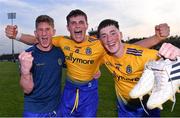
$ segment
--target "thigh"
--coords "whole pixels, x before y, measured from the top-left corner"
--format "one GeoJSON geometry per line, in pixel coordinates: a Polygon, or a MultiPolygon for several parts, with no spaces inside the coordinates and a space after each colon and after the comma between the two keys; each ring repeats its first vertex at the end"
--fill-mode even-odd
{"type": "Polygon", "coordinates": [[[149,115],[146,114],[145,116],[148,117],[160,117],[160,109],[158,108],[154,108],[156,109],[148,110],[149,115]]]}
{"type": "Polygon", "coordinates": [[[76,94],[76,89],[72,88],[71,89],[66,87],[65,87],[63,91],[62,98],[61,96],[61,101],[58,113],[59,114],[64,117],[69,117],[73,114],[71,112],[73,108],[75,102],[76,94]]]}
{"type": "Polygon", "coordinates": [[[145,113],[142,108],[136,108],[138,109],[131,108],[128,106],[122,101],[118,100],[117,105],[118,113],[118,117],[140,117],[144,116],[144,112],[145,113]]]}
{"type": "Polygon", "coordinates": [[[77,90],[78,89],[74,89],[64,88],[64,89],[61,101],[60,110],[59,114],[60,114],[64,117],[68,117],[72,116],[77,117],[84,117],[93,116],[95,117],[97,112],[98,102],[98,90],[97,88],[93,90],[88,91],[84,91],[80,89],[79,88],[79,93],[77,109],[76,107],[73,111],[73,108],[76,100],[77,90]]]}
{"type": "Polygon", "coordinates": [[[121,101],[118,100],[117,105],[118,103],[117,107],[118,105],[118,117],[160,117],[160,110],[158,109],[148,110],[145,106],[146,111],[147,109],[148,114],[144,111],[143,107],[139,107],[135,109],[133,108],[131,108],[127,106],[121,101]]]}
{"type": "Polygon", "coordinates": [[[98,89],[96,89],[92,90],[87,92],[88,91],[82,91],[80,94],[80,100],[79,107],[77,108],[80,108],[76,111],[79,111],[82,117],[96,117],[98,105],[98,89]]]}

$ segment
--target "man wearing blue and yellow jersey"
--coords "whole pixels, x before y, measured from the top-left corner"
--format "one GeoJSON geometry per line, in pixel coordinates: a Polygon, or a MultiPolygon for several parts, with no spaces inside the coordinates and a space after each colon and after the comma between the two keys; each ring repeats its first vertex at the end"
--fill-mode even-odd
{"type": "MultiPolygon", "coordinates": [[[[88,116],[96,116],[97,109],[98,103],[98,95],[97,84],[98,86],[97,80],[92,77],[99,69],[100,64],[102,58],[106,53],[101,44],[100,41],[93,37],[87,36],[86,32],[88,28],[87,17],[83,11],[77,9],[72,11],[66,16],[67,24],[67,28],[70,33],[70,37],[62,36],[58,36],[53,38],[53,45],[60,47],[63,51],[65,55],[67,67],[67,77],[62,97],[61,112],[62,116],[81,116],[79,117],[88,116]]],[[[156,35],[146,40],[148,43],[141,41],[139,44],[143,45],[144,44],[149,47],[159,42],[163,39],[169,34],[167,26],[164,26],[167,28],[157,29],[156,35]]],[[[36,42],[33,36],[23,34],[20,38],[20,41],[26,43],[32,43],[36,42]]],[[[10,29],[10,25],[6,30],[6,35],[10,38],[14,36],[10,29]]]]}
{"type": "MultiPolygon", "coordinates": [[[[122,37],[122,33],[119,31],[119,27],[118,22],[110,19],[106,19],[101,22],[98,27],[98,33],[103,45],[106,49],[108,53],[104,56],[103,61],[106,66],[114,76],[115,85],[115,89],[117,97],[118,115],[120,117],[143,117],[147,116],[151,117],[156,116],[160,116],[160,110],[158,109],[148,110],[149,115],[147,115],[140,103],[138,99],[132,99],[129,97],[129,93],[131,90],[139,80],[143,72],[145,63],[149,61],[150,60],[156,60],[159,58],[156,54],[164,54],[162,49],[160,53],[159,52],[155,50],[145,48],[135,45],[122,43],[121,41],[122,37]]],[[[166,50],[165,47],[164,50],[166,50]]],[[[146,98],[143,99],[146,100],[146,98]]]]}

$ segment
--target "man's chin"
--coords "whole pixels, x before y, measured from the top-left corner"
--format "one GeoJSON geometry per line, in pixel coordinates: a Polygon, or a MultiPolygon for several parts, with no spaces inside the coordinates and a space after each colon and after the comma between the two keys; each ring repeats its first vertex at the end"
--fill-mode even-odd
{"type": "Polygon", "coordinates": [[[84,41],[84,39],[74,39],[75,42],[80,43],[84,41]]]}

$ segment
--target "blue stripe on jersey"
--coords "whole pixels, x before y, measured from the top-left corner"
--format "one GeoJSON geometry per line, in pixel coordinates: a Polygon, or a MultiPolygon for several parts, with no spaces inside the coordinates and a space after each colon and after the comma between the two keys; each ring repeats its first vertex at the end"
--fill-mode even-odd
{"type": "Polygon", "coordinates": [[[144,52],[142,50],[138,50],[133,48],[127,48],[127,49],[126,53],[129,54],[131,54],[137,56],[142,56],[142,52],[144,52]]]}
{"type": "Polygon", "coordinates": [[[57,106],[60,102],[61,90],[61,82],[62,68],[64,61],[64,55],[62,51],[58,48],[54,47],[49,51],[45,52],[40,50],[35,46],[34,46],[25,51],[29,52],[31,51],[34,58],[33,62],[33,66],[31,70],[33,74],[34,88],[32,92],[30,94],[26,95],[25,96],[24,111],[27,111],[37,113],[44,113],[53,111],[57,106]]]}

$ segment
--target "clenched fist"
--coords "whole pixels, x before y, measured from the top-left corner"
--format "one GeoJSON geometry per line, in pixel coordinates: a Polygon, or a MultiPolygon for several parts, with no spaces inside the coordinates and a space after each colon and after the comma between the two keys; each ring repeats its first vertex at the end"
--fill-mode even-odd
{"type": "Polygon", "coordinates": [[[168,24],[164,23],[162,24],[156,25],[155,28],[155,34],[158,38],[159,40],[163,40],[167,38],[170,34],[170,26],[169,28],[168,24]]]}
{"type": "Polygon", "coordinates": [[[33,59],[31,52],[27,52],[23,51],[24,52],[20,53],[19,57],[18,57],[20,62],[21,68],[21,74],[30,74],[30,71],[32,67],[34,57],[33,59]]]}
{"type": "Polygon", "coordinates": [[[17,26],[16,25],[12,26],[14,25],[7,25],[7,27],[5,29],[6,36],[11,39],[15,39],[18,32],[17,30],[17,26]]]}
{"type": "Polygon", "coordinates": [[[180,49],[169,43],[163,43],[163,44],[159,50],[158,54],[159,52],[159,56],[160,55],[166,58],[168,58],[174,60],[178,58],[176,57],[180,57],[180,49]]]}

